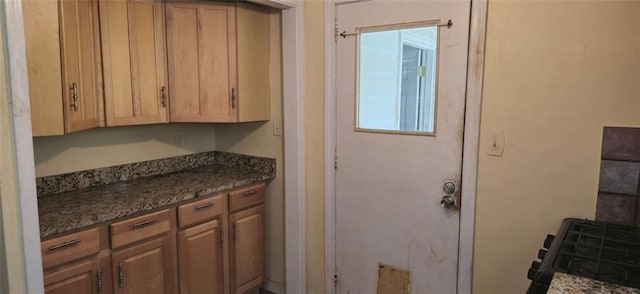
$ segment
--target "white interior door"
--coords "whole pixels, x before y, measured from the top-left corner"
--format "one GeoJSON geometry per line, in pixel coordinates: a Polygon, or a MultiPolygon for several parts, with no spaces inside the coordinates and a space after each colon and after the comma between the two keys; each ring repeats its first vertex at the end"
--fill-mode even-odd
{"type": "Polygon", "coordinates": [[[459,226],[459,210],[442,208],[441,201],[445,194],[443,185],[448,179],[457,186],[453,196],[457,198],[460,194],[465,97],[470,1],[374,1],[338,3],[336,10],[338,31],[345,32],[345,37],[338,37],[336,49],[337,166],[336,177],[336,261],[338,280],[337,293],[456,293],[459,226]],[[446,24],[450,18],[454,24],[450,27],[435,24],[446,24]]]}

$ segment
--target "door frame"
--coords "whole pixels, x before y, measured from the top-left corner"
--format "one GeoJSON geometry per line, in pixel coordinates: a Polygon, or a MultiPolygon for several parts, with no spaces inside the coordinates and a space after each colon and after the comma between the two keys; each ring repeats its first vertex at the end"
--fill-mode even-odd
{"type": "Polygon", "coordinates": [[[301,0],[250,0],[255,2],[283,9],[281,18],[283,87],[283,118],[284,148],[284,204],[285,238],[284,242],[285,250],[285,282],[284,289],[266,282],[265,289],[276,293],[306,293],[306,197],[304,111],[304,78],[303,57],[304,39],[303,4],[301,0]]]}
{"type": "Polygon", "coordinates": [[[0,234],[0,250],[7,250],[0,255],[13,251],[11,256],[3,256],[5,262],[11,265],[0,279],[10,285],[2,285],[3,289],[10,291],[24,291],[28,293],[44,293],[42,262],[40,248],[40,234],[35,181],[35,165],[34,161],[26,55],[22,6],[22,1],[3,1],[0,5],[0,20],[5,30],[4,34],[0,34],[4,48],[0,49],[4,65],[6,92],[0,94],[7,97],[1,103],[7,103],[11,118],[7,119],[7,125],[1,127],[3,132],[7,132],[8,136],[1,139],[8,139],[11,150],[1,150],[8,153],[12,158],[3,169],[8,172],[8,180],[1,185],[8,186],[16,195],[4,195],[0,206],[1,226],[3,230],[0,234]]]}
{"type": "MultiPolygon", "coordinates": [[[[483,78],[487,12],[488,0],[471,0],[471,11],[468,52],[467,77],[465,109],[461,198],[458,259],[457,293],[472,293],[474,237],[475,231],[475,214],[479,149],[480,122],[483,78]]],[[[336,121],[337,116],[335,94],[336,61],[336,33],[335,26],[337,21],[335,7],[337,5],[368,0],[330,0],[325,2],[325,144],[324,148],[325,154],[325,200],[324,204],[325,232],[325,293],[335,293],[336,253],[336,212],[335,154],[337,130],[336,121]]]]}

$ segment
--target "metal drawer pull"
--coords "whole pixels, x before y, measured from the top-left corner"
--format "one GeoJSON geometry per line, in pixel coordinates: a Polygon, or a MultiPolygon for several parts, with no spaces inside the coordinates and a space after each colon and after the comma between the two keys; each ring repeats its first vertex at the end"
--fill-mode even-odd
{"type": "Polygon", "coordinates": [[[123,264],[121,261],[118,265],[118,274],[119,286],[120,288],[124,288],[124,277],[123,268],[123,264]]]}
{"type": "Polygon", "coordinates": [[[167,104],[167,99],[166,88],[167,87],[163,86],[161,88],[161,104],[163,108],[166,108],[167,104]]]}
{"type": "Polygon", "coordinates": [[[232,108],[235,109],[236,105],[236,92],[235,88],[232,88],[231,93],[231,98],[232,108]]]}
{"type": "Polygon", "coordinates": [[[235,241],[237,237],[237,231],[238,229],[235,223],[234,223],[232,227],[233,231],[232,233],[233,237],[234,242],[235,241]]]}
{"type": "Polygon", "coordinates": [[[246,197],[250,196],[259,192],[261,190],[257,190],[257,189],[255,190],[251,190],[247,192],[245,192],[244,191],[243,196],[246,197]]]}
{"type": "Polygon", "coordinates": [[[78,107],[79,102],[78,91],[78,83],[74,82],[73,81],[71,89],[72,97],[72,102],[71,107],[72,105],[73,111],[77,112],[79,109],[79,105],[78,107]]]}
{"type": "Polygon", "coordinates": [[[132,225],[133,229],[139,229],[146,226],[153,224],[158,222],[158,218],[154,218],[156,219],[151,219],[139,222],[132,225]]]}
{"type": "Polygon", "coordinates": [[[50,251],[53,251],[65,248],[76,244],[81,242],[81,240],[79,239],[76,239],[68,241],[55,245],[51,246],[49,248],[50,251]]]}
{"type": "Polygon", "coordinates": [[[98,270],[96,274],[97,276],[97,292],[98,294],[102,294],[103,293],[102,288],[103,290],[103,274],[101,270],[98,270]]]}
{"type": "Polygon", "coordinates": [[[211,207],[215,205],[214,203],[208,202],[210,203],[206,203],[195,207],[196,211],[197,210],[208,208],[211,207]]]}
{"type": "Polygon", "coordinates": [[[224,232],[223,228],[220,228],[219,235],[219,246],[222,247],[224,246],[224,232]]]}

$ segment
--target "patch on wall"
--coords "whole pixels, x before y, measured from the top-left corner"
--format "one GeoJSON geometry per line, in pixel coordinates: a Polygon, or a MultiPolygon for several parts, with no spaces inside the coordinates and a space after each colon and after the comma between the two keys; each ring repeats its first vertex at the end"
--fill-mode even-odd
{"type": "Polygon", "coordinates": [[[391,294],[410,293],[410,282],[411,280],[410,275],[410,271],[402,269],[389,265],[383,264],[379,264],[378,277],[377,294],[391,294]]]}

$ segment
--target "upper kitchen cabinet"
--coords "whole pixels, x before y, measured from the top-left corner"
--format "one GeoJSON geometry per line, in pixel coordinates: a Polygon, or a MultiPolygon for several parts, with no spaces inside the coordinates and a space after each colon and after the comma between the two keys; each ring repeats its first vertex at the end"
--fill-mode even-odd
{"type": "Polygon", "coordinates": [[[166,59],[164,23],[165,18],[163,6],[163,2],[158,0],[99,0],[103,60],[104,86],[106,121],[107,126],[135,125],[167,122],[167,98],[166,59]]]}
{"type": "Polygon", "coordinates": [[[167,2],[166,7],[169,80],[170,120],[176,122],[241,122],[270,120],[269,55],[269,10],[247,4],[184,2],[167,2]]]}
{"type": "Polygon", "coordinates": [[[98,13],[96,1],[83,0],[63,0],[59,1],[48,0],[44,1],[23,1],[23,7],[31,108],[33,136],[60,135],[66,133],[97,127],[103,124],[103,106],[102,102],[99,34],[97,22],[98,13]]]}

